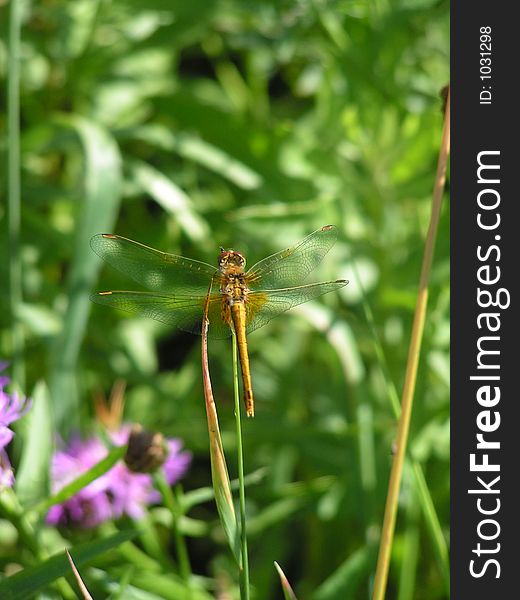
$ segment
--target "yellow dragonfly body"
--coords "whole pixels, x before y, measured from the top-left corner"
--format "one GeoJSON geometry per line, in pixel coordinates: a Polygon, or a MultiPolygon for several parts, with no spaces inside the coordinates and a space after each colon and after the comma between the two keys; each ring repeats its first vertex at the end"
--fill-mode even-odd
{"type": "Polygon", "coordinates": [[[95,302],[153,318],[169,325],[197,334],[201,334],[204,306],[208,301],[209,337],[220,338],[229,336],[233,328],[237,337],[247,416],[254,416],[254,401],[249,364],[246,335],[291,308],[346,285],[348,281],[340,280],[311,284],[304,283],[307,276],[320,262],[336,241],[337,229],[331,225],[327,225],[309,235],[298,244],[267,257],[245,271],[245,257],[237,251],[221,249],[217,268],[202,262],[162,252],[117,235],[99,234],[91,239],[91,248],[107,262],[151,291],[112,291],[100,292],[90,297],[95,302]]]}

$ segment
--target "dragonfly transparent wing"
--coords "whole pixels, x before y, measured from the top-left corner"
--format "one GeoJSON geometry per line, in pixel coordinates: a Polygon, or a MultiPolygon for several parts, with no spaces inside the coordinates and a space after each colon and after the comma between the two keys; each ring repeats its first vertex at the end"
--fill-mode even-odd
{"type": "MultiPolygon", "coordinates": [[[[90,297],[93,302],[108,306],[145,317],[151,318],[181,330],[200,335],[202,324],[202,318],[206,296],[188,297],[165,295],[147,292],[117,291],[95,293],[90,297]]],[[[209,328],[209,337],[216,338],[227,338],[231,333],[229,326],[223,321],[221,313],[222,299],[220,295],[216,294],[210,297],[208,310],[209,328]]]]}
{"type": "Polygon", "coordinates": [[[217,269],[208,264],[183,257],[159,251],[123,237],[109,234],[100,234],[93,237],[90,244],[93,250],[110,265],[152,291],[175,295],[206,295],[212,277],[217,277],[217,269]]]}
{"type": "Polygon", "coordinates": [[[252,292],[248,296],[246,304],[247,324],[247,332],[249,333],[263,326],[274,318],[288,310],[298,305],[306,302],[325,294],[339,289],[347,285],[348,280],[336,280],[338,281],[325,282],[284,289],[252,292]]]}
{"type": "Polygon", "coordinates": [[[266,290],[274,290],[301,285],[311,271],[315,269],[335,243],[338,234],[336,226],[328,225],[312,233],[294,246],[276,253],[256,263],[247,273],[247,281],[251,289],[266,290]]]}

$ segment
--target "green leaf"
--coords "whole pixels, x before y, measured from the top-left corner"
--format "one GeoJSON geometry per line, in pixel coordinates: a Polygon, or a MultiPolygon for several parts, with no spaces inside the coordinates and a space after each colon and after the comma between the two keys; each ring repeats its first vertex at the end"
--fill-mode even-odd
{"type": "MultiPolygon", "coordinates": [[[[57,579],[70,573],[70,564],[64,551],[35,566],[25,569],[12,576],[0,581],[0,599],[5,600],[25,600],[31,597],[57,579]]],[[[104,539],[79,545],[69,552],[78,568],[85,565],[96,557],[114,548],[136,536],[137,532],[133,530],[126,530],[104,539]]]]}
{"type": "Polygon", "coordinates": [[[255,536],[259,535],[266,530],[270,528],[288,521],[288,519],[305,506],[306,502],[310,502],[311,498],[306,499],[305,496],[297,497],[286,497],[273,502],[261,511],[248,519],[247,531],[250,536],[255,536]]]}
{"type": "Polygon", "coordinates": [[[126,451],[126,445],[113,448],[105,458],[64,487],[51,497],[37,505],[34,510],[41,515],[45,514],[53,505],[64,502],[73,496],[93,481],[109,471],[124,455],[126,451]]]}
{"type": "Polygon", "coordinates": [[[227,466],[216,413],[210,411],[208,414],[208,428],[210,440],[210,453],[212,480],[216,504],[222,526],[227,539],[237,563],[240,564],[240,551],[239,534],[236,515],[234,508],[227,466]]]}
{"type": "Polygon", "coordinates": [[[89,296],[101,266],[101,260],[91,251],[89,243],[92,236],[97,233],[112,231],[118,212],[121,192],[122,172],[120,151],[113,137],[99,125],[77,115],[59,117],[58,124],[63,127],[73,129],[80,138],[84,159],[84,199],[81,214],[76,224],[73,255],[68,278],[68,304],[64,317],[63,333],[57,338],[54,350],[54,363],[50,381],[51,396],[56,423],[58,430],[63,433],[70,431],[77,424],[79,401],[76,379],[76,365],[87,324],[90,307],[89,296]]]}
{"type": "MultiPolygon", "coordinates": [[[[181,505],[184,513],[196,506],[214,499],[215,495],[213,488],[209,487],[201,487],[184,493],[181,501],[181,505]]],[[[268,470],[266,467],[261,467],[245,476],[244,481],[246,487],[250,485],[258,485],[266,478],[268,470]]],[[[239,483],[238,478],[234,480],[230,481],[230,487],[232,491],[239,490],[239,483]]]]}
{"type": "Polygon", "coordinates": [[[35,386],[32,396],[33,404],[26,417],[26,426],[24,430],[24,440],[20,465],[17,472],[15,487],[18,498],[21,504],[27,506],[49,496],[49,468],[52,446],[53,432],[49,393],[45,383],[41,381],[35,386]]]}
{"type": "Polygon", "coordinates": [[[220,432],[219,422],[210,379],[207,349],[207,328],[208,322],[206,319],[202,334],[202,362],[203,384],[208,431],[210,446],[210,457],[213,489],[215,493],[215,500],[221,523],[228,542],[238,565],[242,565],[238,524],[234,507],[228,470],[220,432]]]}
{"type": "Polygon", "coordinates": [[[318,588],[312,596],[312,600],[348,600],[355,597],[357,588],[362,580],[366,577],[368,572],[373,566],[373,560],[375,552],[370,548],[366,546],[358,550],[344,561],[318,588]]]}
{"type": "Polygon", "coordinates": [[[209,237],[209,226],[196,212],[191,200],[186,193],[182,190],[168,177],[153,167],[143,162],[135,161],[132,166],[133,174],[137,182],[143,190],[152,196],[163,209],[174,216],[187,237],[195,241],[200,241],[209,237]]]}
{"type": "Polygon", "coordinates": [[[21,323],[23,323],[31,333],[42,337],[58,335],[62,330],[62,324],[60,318],[47,306],[40,304],[21,303],[18,308],[17,315],[21,323]]]}
{"type": "Polygon", "coordinates": [[[242,189],[249,190],[256,189],[262,185],[263,181],[261,176],[247,165],[216,146],[207,142],[199,137],[188,133],[176,134],[169,129],[159,124],[149,124],[128,131],[128,136],[154,145],[165,150],[175,152],[185,158],[201,165],[227,179],[242,189]]]}
{"type": "Polygon", "coordinates": [[[279,576],[285,600],[298,600],[288,580],[283,571],[277,562],[275,560],[274,564],[279,576]]]}
{"type": "Polygon", "coordinates": [[[187,584],[180,580],[179,576],[171,575],[154,574],[142,572],[136,572],[132,578],[132,586],[142,589],[155,594],[165,600],[211,600],[212,596],[203,590],[188,586],[187,584]]]}

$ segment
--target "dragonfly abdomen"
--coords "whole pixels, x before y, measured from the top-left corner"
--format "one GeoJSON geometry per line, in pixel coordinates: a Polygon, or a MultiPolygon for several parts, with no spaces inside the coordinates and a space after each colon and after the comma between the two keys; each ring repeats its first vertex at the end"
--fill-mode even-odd
{"type": "Polygon", "coordinates": [[[254,402],[247,344],[246,337],[246,310],[243,302],[237,302],[230,307],[231,317],[232,317],[234,329],[236,333],[238,349],[240,358],[240,364],[242,377],[244,397],[247,417],[254,417],[254,402]]]}

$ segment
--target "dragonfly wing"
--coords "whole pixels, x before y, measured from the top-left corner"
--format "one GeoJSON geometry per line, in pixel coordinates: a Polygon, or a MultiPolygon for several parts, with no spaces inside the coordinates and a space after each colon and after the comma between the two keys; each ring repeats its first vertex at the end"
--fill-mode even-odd
{"type": "Polygon", "coordinates": [[[247,332],[249,333],[261,327],[282,313],[298,305],[306,302],[325,294],[339,289],[347,285],[348,280],[338,280],[336,281],[326,282],[276,290],[269,290],[249,293],[246,304],[247,332]]]}
{"type": "Polygon", "coordinates": [[[316,268],[326,254],[334,244],[338,235],[337,228],[331,225],[327,225],[309,235],[296,245],[276,253],[256,263],[247,273],[248,285],[259,290],[273,290],[300,285],[312,270],[316,268]]]}
{"type": "MultiPolygon", "coordinates": [[[[116,291],[109,291],[95,294],[91,296],[91,300],[98,304],[109,306],[128,312],[151,318],[184,331],[200,335],[201,333],[203,310],[206,296],[190,297],[163,295],[146,292],[116,291]]],[[[208,335],[213,338],[227,338],[231,333],[229,326],[222,320],[221,311],[221,296],[216,294],[210,297],[208,312],[208,317],[210,324],[208,335]]]]}
{"type": "Polygon", "coordinates": [[[120,236],[108,234],[98,234],[92,238],[90,244],[92,249],[109,264],[124,274],[129,276],[148,289],[166,294],[185,295],[206,295],[211,278],[217,276],[217,269],[208,264],[179,256],[162,252],[120,236]]]}

